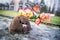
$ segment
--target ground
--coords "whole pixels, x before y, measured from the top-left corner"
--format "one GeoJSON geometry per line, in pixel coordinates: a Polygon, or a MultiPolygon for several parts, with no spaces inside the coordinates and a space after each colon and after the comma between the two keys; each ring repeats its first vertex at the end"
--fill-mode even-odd
{"type": "Polygon", "coordinates": [[[6,27],[9,27],[11,19],[10,18],[2,17],[0,15],[0,40],[60,40],[60,28],[53,26],[46,25],[44,24],[40,24],[38,27],[34,22],[30,22],[31,26],[33,29],[34,30],[31,30],[29,34],[17,34],[13,35],[9,34],[8,30],[5,30],[6,27]]]}

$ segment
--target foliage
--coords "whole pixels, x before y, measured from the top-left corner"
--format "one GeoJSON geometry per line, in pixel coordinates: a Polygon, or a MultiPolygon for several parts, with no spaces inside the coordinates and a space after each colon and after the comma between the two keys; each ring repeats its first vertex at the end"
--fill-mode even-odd
{"type": "Polygon", "coordinates": [[[35,15],[29,18],[31,19],[35,19],[40,18],[40,15],[38,14],[36,15],[35,15]]]}
{"type": "Polygon", "coordinates": [[[39,4],[44,4],[45,6],[45,4],[44,0],[41,0],[41,3],[39,4]]]}
{"type": "Polygon", "coordinates": [[[41,0],[41,4],[40,2],[41,8],[41,12],[40,10],[41,14],[43,12],[47,12],[47,6],[45,4],[44,0],[41,0]]]}
{"type": "Polygon", "coordinates": [[[42,12],[47,12],[47,7],[46,6],[42,6],[41,11],[42,12]]]}

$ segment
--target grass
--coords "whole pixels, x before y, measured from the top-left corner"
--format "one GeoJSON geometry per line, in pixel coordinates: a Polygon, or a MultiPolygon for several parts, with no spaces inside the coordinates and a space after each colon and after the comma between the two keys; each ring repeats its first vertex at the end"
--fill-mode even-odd
{"type": "Polygon", "coordinates": [[[2,15],[14,17],[18,16],[18,12],[10,10],[0,10],[0,15],[2,15]]]}
{"type": "Polygon", "coordinates": [[[51,17],[51,24],[55,24],[60,25],[60,17],[58,17],[54,16],[56,17],[51,17]]]}

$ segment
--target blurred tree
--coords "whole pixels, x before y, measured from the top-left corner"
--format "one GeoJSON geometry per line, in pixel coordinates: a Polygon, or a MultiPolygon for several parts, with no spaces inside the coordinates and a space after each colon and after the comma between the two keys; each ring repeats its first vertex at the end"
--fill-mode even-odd
{"type": "Polygon", "coordinates": [[[41,6],[40,10],[41,8],[40,12],[47,12],[47,6],[45,4],[44,0],[41,0],[40,6],[41,6]]]}
{"type": "Polygon", "coordinates": [[[49,7],[48,13],[51,13],[51,7],[49,7]]]}
{"type": "Polygon", "coordinates": [[[60,7],[58,7],[55,13],[55,16],[60,16],[60,7]]]}
{"type": "MultiPolygon", "coordinates": [[[[60,0],[58,0],[57,11],[56,9],[55,16],[60,16],[60,0]]],[[[56,2],[55,1],[55,3],[56,3],[56,2]]]]}
{"type": "Polygon", "coordinates": [[[56,5],[54,1],[53,7],[51,13],[54,14],[55,12],[55,5],[56,5]]]}

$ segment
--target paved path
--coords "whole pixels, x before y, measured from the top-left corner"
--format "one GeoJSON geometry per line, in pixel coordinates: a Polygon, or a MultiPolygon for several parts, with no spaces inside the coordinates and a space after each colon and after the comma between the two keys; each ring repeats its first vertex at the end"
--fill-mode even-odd
{"type": "Polygon", "coordinates": [[[60,40],[60,28],[54,27],[47,25],[41,24],[38,26],[34,23],[30,22],[31,24],[31,28],[32,26],[33,30],[31,30],[29,34],[15,34],[14,36],[10,34],[9,34],[7,30],[4,29],[7,27],[9,27],[11,19],[3,17],[0,17],[0,40],[60,40]]]}

